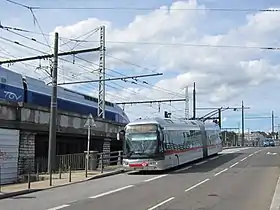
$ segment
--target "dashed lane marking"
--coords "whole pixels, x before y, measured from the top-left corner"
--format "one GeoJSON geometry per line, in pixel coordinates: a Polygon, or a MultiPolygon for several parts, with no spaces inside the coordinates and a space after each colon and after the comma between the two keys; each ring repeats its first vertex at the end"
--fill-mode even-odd
{"type": "Polygon", "coordinates": [[[148,182],[151,181],[164,177],[168,175],[169,174],[166,174],[158,176],[145,180],[144,181],[144,182],[148,182]]]}
{"type": "Polygon", "coordinates": [[[239,161],[241,162],[247,159],[249,157],[246,157],[242,159],[239,161]]]}
{"type": "Polygon", "coordinates": [[[209,161],[207,160],[194,164],[197,165],[201,165],[209,161]]]}
{"type": "Polygon", "coordinates": [[[148,209],[149,210],[153,210],[161,206],[170,201],[174,199],[176,197],[173,197],[169,198],[154,206],[148,209]]]}
{"type": "Polygon", "coordinates": [[[206,182],[210,180],[209,178],[206,179],[196,184],[185,190],[185,192],[187,192],[193,189],[206,182]]]}
{"type": "Polygon", "coordinates": [[[228,168],[225,169],[215,174],[214,176],[217,176],[224,172],[228,170],[228,168]]]}
{"type": "Polygon", "coordinates": [[[213,157],[208,160],[214,160],[220,157],[221,156],[215,156],[217,157],[213,157]]]}
{"type": "Polygon", "coordinates": [[[229,167],[231,168],[237,165],[239,162],[237,162],[232,165],[229,167]]]}
{"type": "Polygon", "coordinates": [[[176,170],[175,171],[175,172],[179,172],[187,170],[193,167],[191,166],[190,166],[176,170]]]}
{"type": "Polygon", "coordinates": [[[58,206],[53,208],[47,209],[50,210],[57,210],[67,207],[71,206],[66,204],[64,205],[58,206]]]}
{"type": "Polygon", "coordinates": [[[97,198],[107,195],[120,191],[128,188],[134,187],[134,185],[130,185],[120,188],[110,191],[93,196],[88,198],[90,198],[94,199],[97,198]]]}

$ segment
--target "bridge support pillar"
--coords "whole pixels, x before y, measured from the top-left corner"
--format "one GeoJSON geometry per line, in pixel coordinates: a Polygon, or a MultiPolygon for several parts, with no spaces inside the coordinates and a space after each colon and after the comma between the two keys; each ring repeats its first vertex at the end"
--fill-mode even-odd
{"type": "Polygon", "coordinates": [[[19,148],[19,152],[18,171],[18,175],[21,175],[30,172],[35,172],[35,137],[36,133],[21,131],[20,133],[19,148]]]}

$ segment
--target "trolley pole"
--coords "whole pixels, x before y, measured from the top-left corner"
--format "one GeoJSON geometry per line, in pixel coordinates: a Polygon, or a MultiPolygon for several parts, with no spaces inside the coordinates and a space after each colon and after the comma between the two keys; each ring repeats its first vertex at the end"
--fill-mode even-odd
{"type": "Polygon", "coordinates": [[[53,166],[55,165],[56,145],[56,137],[57,117],[57,79],[58,59],[58,34],[56,31],[55,35],[54,50],[54,56],[52,72],[52,87],[51,108],[50,118],[49,133],[49,138],[48,159],[48,170],[50,178],[50,186],[52,186],[52,176],[53,166]]]}

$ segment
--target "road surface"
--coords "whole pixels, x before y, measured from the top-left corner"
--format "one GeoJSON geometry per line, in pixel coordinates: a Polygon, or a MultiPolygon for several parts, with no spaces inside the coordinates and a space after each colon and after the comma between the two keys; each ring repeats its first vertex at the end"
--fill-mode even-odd
{"type": "Polygon", "coordinates": [[[273,148],[240,148],[224,150],[220,155],[206,160],[190,164],[181,168],[176,171],[170,171],[167,173],[142,175],[136,174],[137,175],[122,174],[118,175],[68,186],[39,192],[8,199],[0,200],[0,209],[27,210],[56,210],[60,209],[67,210],[135,210],[152,210],[156,209],[175,210],[226,210],[236,209],[249,210],[269,210],[277,182],[280,172],[280,151],[278,147],[273,148]]]}

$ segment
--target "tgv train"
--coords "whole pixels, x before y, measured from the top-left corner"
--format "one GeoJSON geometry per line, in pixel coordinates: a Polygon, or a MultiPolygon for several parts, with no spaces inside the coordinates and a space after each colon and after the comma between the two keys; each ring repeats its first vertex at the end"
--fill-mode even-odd
{"type": "Polygon", "coordinates": [[[220,138],[220,128],[216,123],[210,122],[204,122],[196,120],[176,120],[164,118],[152,118],[150,119],[141,119],[128,123],[123,131],[119,133],[119,138],[123,139],[123,145],[124,153],[123,166],[135,170],[164,170],[170,168],[212,155],[216,154],[222,151],[222,142],[220,138]]]}
{"type": "MultiPolygon", "coordinates": [[[[0,100],[3,100],[13,102],[22,102],[27,103],[32,105],[36,105],[44,107],[50,107],[52,89],[51,86],[46,85],[43,81],[39,80],[29,77],[23,77],[22,75],[4,68],[0,67],[0,100]]],[[[76,92],[62,87],[58,87],[58,109],[62,111],[66,111],[86,115],[87,115],[91,112],[93,116],[97,116],[98,99],[93,97],[76,92]]],[[[127,116],[120,107],[113,103],[106,101],[105,106],[105,118],[112,121],[126,124],[130,121],[127,116]]]]}

